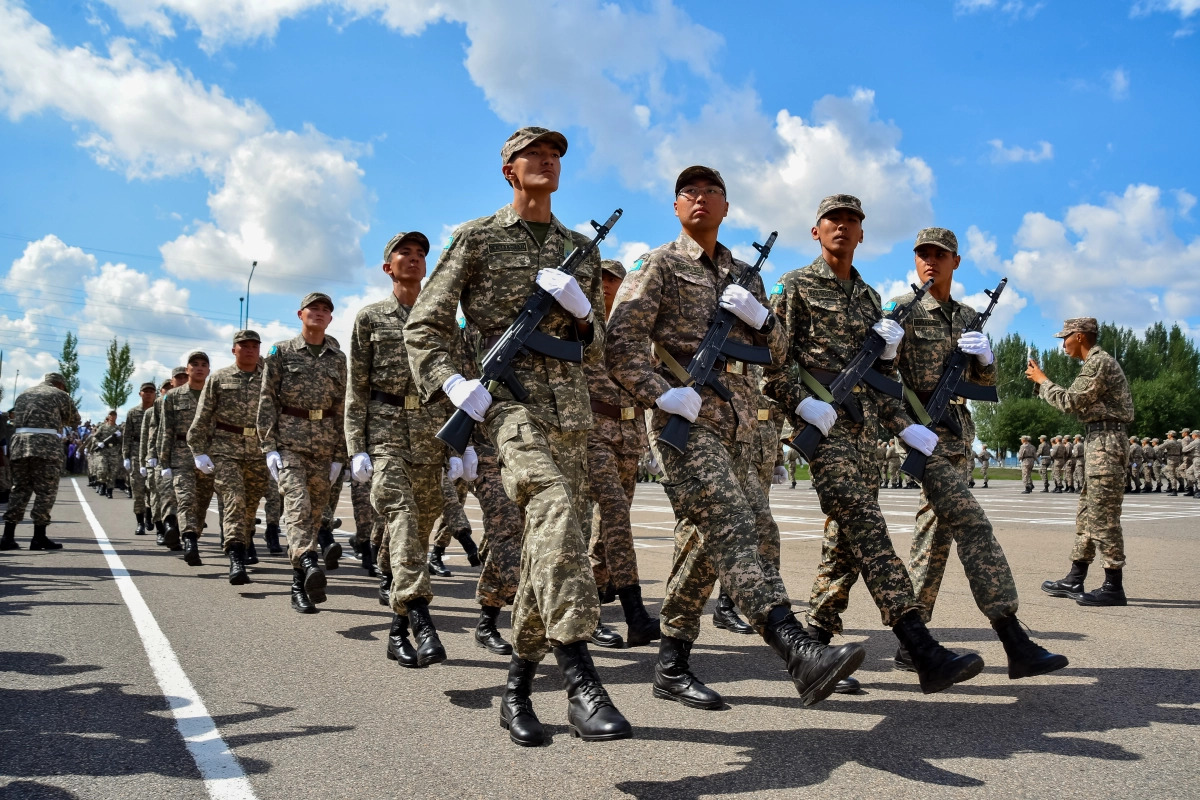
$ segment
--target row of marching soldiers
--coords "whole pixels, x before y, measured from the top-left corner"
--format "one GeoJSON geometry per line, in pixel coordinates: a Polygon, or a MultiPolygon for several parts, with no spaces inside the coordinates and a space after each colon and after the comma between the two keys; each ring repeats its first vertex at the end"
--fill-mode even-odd
{"type": "MultiPolygon", "coordinates": [[[[986,516],[967,488],[973,428],[966,405],[950,406],[964,434],[913,423],[904,407],[872,389],[853,394],[857,415],[825,400],[828,386],[874,330],[888,345],[876,368],[895,373],[926,403],[953,348],[971,355],[969,381],[996,381],[988,337],[968,331],[976,312],[948,295],[958,258],[955,235],[938,227],[920,232],[915,247],[917,271],[935,285],[904,327],[884,316],[889,310],[852,265],[866,215],[856,197],[838,194],[821,201],[811,233],[823,252],[809,267],[786,274],[768,296],[759,277],[737,284],[747,266],[717,240],[729,206],[721,173],[702,165],[683,170],[674,187],[680,236],[637,259],[628,272],[591,254],[573,275],[555,268],[588,239],[559,222],[550,210],[568,140],[544,128],[521,128],[501,148],[501,174],[512,189],[512,204],[456,228],[423,289],[430,241],[420,232],[399,233],[384,246],[382,271],[392,280],[392,295],[359,311],[346,353],[326,332],[335,307],[329,296],[313,292],[299,303],[300,335],[253,357],[258,337],[242,331],[234,345],[235,364],[161,398],[157,454],[145,464],[174,482],[184,556],[195,553],[203,506],[192,501],[213,480],[222,495],[231,583],[242,581],[255,510],[272,478],[278,484],[293,576],[291,605],[311,614],[328,596],[322,523],[332,483],[347,464],[354,482],[369,487],[371,505],[381,520],[376,556],[393,617],[385,652],[402,667],[421,668],[447,659],[430,611],[429,536],[444,505],[444,479],[472,482],[485,520],[476,643],[510,659],[499,719],[514,743],[530,747],[546,741],[530,695],[538,664],[552,652],[563,676],[571,734],[593,741],[629,737],[633,729],[608,695],[587,646],[614,644],[615,633],[599,625],[601,602],[619,599],[627,625],[625,645],[660,644],[650,688],[654,696],[700,710],[722,708],[724,699],[696,675],[691,657],[704,609],[717,583],[730,620],[735,609],[778,656],[806,706],[858,687],[851,675],[865,659],[860,643],[835,643],[852,586],[860,576],[898,642],[896,668],[915,671],[924,692],[938,692],[981,673],[983,660],[943,648],[928,627],[950,548],[956,542],[976,602],[1004,644],[1011,679],[1043,674],[1068,665],[1030,640],[1018,621],[1015,581],[986,516]],[[759,425],[777,417],[823,434],[809,467],[828,525],[805,624],[796,618],[780,574],[780,536],[764,491],[774,467],[777,439],[760,437],[759,425]],[[648,409],[650,439],[677,522],[673,560],[658,618],[643,603],[629,517],[637,468],[647,438],[638,409],[648,409]],[[909,564],[895,554],[879,505],[874,452],[878,424],[929,457],[909,564]],[[509,365],[526,396],[516,399],[508,382],[481,382],[477,364],[512,324],[536,286],[556,301],[538,330],[581,349],[581,363],[524,351],[509,365]],[[730,358],[720,374],[730,399],[692,384],[684,371],[718,305],[738,318],[730,340],[770,349],[766,374],[730,358]],[[457,408],[477,423],[470,446],[453,453],[434,435],[457,408]],[[684,448],[659,447],[656,438],[672,415],[692,422],[684,448]],[[501,607],[512,604],[510,640],[496,626],[501,607]],[[797,381],[787,364],[802,366],[812,381],[797,381]]],[[[1031,373],[1046,400],[1107,432],[1133,419],[1128,394],[1086,398],[1031,373]]],[[[1080,532],[1082,571],[1101,547],[1108,579],[1123,566],[1118,526],[1080,532]]],[[[1072,320],[1061,336],[1087,359],[1080,377],[1108,367],[1087,320],[1072,320]]],[[[1073,563],[1071,587],[1083,581],[1073,563]]]]}

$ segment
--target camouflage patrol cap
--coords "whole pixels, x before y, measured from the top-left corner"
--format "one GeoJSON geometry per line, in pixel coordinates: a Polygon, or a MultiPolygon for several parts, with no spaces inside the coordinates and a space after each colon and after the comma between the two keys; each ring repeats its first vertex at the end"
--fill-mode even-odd
{"type": "Polygon", "coordinates": [[[171,374],[173,378],[187,375],[187,369],[184,365],[173,368],[173,369],[171,374]]]}
{"type": "Polygon", "coordinates": [[[859,198],[848,194],[836,194],[824,198],[819,204],[815,218],[819,220],[834,210],[847,209],[857,214],[861,221],[865,219],[859,198]]]}
{"type": "Polygon", "coordinates": [[[1177,432],[1173,430],[1169,430],[1166,434],[1167,437],[1173,437],[1177,435],[1177,432]]]}
{"type": "Polygon", "coordinates": [[[161,390],[167,390],[173,387],[173,381],[169,379],[163,382],[159,388],[161,390]]]}
{"type": "Polygon", "coordinates": [[[1191,433],[1191,429],[1186,427],[1182,428],[1181,427],[1181,432],[1183,435],[1187,435],[1191,433]]]}
{"type": "Polygon", "coordinates": [[[1039,438],[1040,440],[1044,440],[1048,438],[1047,437],[1046,435],[1040,435],[1039,438]]]}
{"type": "Polygon", "coordinates": [[[1151,441],[1149,437],[1142,437],[1141,441],[1143,444],[1148,443],[1151,441]]]}
{"type": "Polygon", "coordinates": [[[1021,435],[1020,439],[1021,438],[1023,440],[1028,440],[1031,438],[1030,435],[1021,435]]]}
{"type": "Polygon", "coordinates": [[[925,244],[932,244],[957,255],[958,242],[954,233],[948,229],[935,227],[919,230],[914,247],[914,251],[925,244]]]}
{"type": "Polygon", "coordinates": [[[139,388],[139,392],[147,390],[156,391],[158,387],[152,381],[148,381],[142,383],[139,388]]]}
{"type": "Polygon", "coordinates": [[[1065,338],[1075,333],[1098,334],[1098,324],[1096,318],[1086,317],[1066,319],[1063,328],[1060,332],[1055,334],[1055,338],[1065,338]]]}
{"type": "Polygon", "coordinates": [[[1073,438],[1077,441],[1082,439],[1083,438],[1081,434],[1076,434],[1073,438]]]}
{"type": "Polygon", "coordinates": [[[619,260],[610,259],[606,259],[601,262],[602,270],[620,279],[624,279],[626,275],[626,271],[623,265],[619,260]]]}
{"type": "Polygon", "coordinates": [[[232,342],[235,345],[240,342],[247,341],[261,342],[260,336],[256,331],[248,329],[243,329],[234,334],[232,342]]]}
{"type": "Polygon", "coordinates": [[[1130,436],[1130,441],[1131,443],[1135,443],[1138,441],[1138,437],[1134,436],[1130,436]]]}
{"type": "Polygon", "coordinates": [[[197,350],[189,353],[184,363],[190,364],[195,359],[202,358],[207,362],[211,363],[209,357],[205,351],[197,350]]]}
{"type": "Polygon", "coordinates": [[[720,186],[723,192],[727,193],[727,187],[719,171],[710,167],[699,165],[686,167],[678,176],[675,183],[675,192],[677,196],[680,190],[696,179],[706,179],[720,186]]]}
{"type": "Polygon", "coordinates": [[[66,381],[63,375],[57,372],[49,372],[44,375],[43,380],[45,383],[52,384],[60,384],[64,386],[66,385],[66,381]]]}
{"type": "Polygon", "coordinates": [[[311,292],[304,296],[300,305],[300,311],[317,303],[323,303],[329,306],[331,311],[335,308],[332,300],[327,294],[320,292],[311,292]]]}
{"type": "Polygon", "coordinates": [[[411,232],[401,232],[392,237],[385,247],[383,260],[386,262],[390,259],[392,252],[406,240],[412,240],[418,243],[423,249],[425,254],[428,255],[430,248],[430,243],[427,237],[422,233],[418,231],[411,232]]]}
{"type": "Polygon", "coordinates": [[[1151,444],[1158,443],[1161,441],[1156,437],[1151,439],[1151,444]]]}
{"type": "Polygon", "coordinates": [[[540,140],[547,139],[557,146],[561,156],[566,154],[568,147],[568,142],[565,136],[559,132],[536,126],[521,127],[507,139],[501,150],[502,164],[508,164],[518,152],[540,140]]]}

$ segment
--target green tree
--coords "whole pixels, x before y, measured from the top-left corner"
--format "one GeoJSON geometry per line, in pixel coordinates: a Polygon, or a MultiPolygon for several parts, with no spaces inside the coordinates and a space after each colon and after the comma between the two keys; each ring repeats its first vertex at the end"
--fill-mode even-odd
{"type": "Polygon", "coordinates": [[[107,368],[101,384],[101,399],[105,406],[112,409],[118,409],[126,402],[132,391],[130,379],[134,371],[134,366],[128,341],[119,347],[115,336],[107,350],[107,368]]]}
{"type": "Polygon", "coordinates": [[[81,404],[78,352],[78,338],[69,331],[65,337],[61,353],[58,360],[59,372],[64,378],[69,393],[77,409],[81,404]]]}

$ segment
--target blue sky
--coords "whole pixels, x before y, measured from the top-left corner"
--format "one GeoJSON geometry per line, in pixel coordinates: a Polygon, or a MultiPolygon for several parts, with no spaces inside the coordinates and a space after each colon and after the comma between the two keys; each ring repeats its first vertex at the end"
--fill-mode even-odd
{"type": "Polygon", "coordinates": [[[1197,153],[1200,0],[1083,3],[973,0],[904,4],[726,3],[472,2],[468,0],[294,0],[249,4],[228,0],[134,0],[25,4],[0,0],[0,281],[0,332],[6,397],[53,367],[65,330],[83,337],[84,410],[96,415],[105,343],[128,337],[140,366],[136,378],[161,377],[198,343],[225,365],[251,260],[260,260],[251,295],[251,323],[271,339],[294,334],[296,298],[316,288],[336,297],[335,333],[348,331],[355,310],[388,290],[378,267],[382,246],[396,230],[423,230],[437,243],[459,222],[494,211],[512,197],[499,174],[499,146],[519,123],[555,126],[571,139],[555,213],[570,226],[626,209],[606,254],[631,259],[678,233],[670,209],[672,176],[684,165],[700,161],[721,169],[729,184],[732,213],[722,239],[740,253],[778,227],[771,275],[806,264],[816,254],[807,232],[819,197],[846,190],[864,198],[867,240],[857,261],[866,278],[888,295],[907,282],[915,230],[932,223],[956,230],[964,257],[956,293],[974,302],[1004,274],[1011,278],[1007,307],[994,318],[993,333],[1015,329],[1046,346],[1062,317],[1088,313],[1140,329],[1159,319],[1200,328],[1200,165],[1197,153]]]}

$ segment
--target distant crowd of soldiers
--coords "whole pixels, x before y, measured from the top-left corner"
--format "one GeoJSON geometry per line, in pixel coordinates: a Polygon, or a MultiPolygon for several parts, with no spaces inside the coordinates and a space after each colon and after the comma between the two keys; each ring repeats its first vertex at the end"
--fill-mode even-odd
{"type": "MultiPolygon", "coordinates": [[[[1181,439],[1173,429],[1167,432],[1164,439],[1130,436],[1124,493],[1164,493],[1170,496],[1198,497],[1197,485],[1200,480],[1200,432],[1183,427],[1181,439]]],[[[1078,493],[1083,487],[1086,474],[1083,435],[1041,436],[1035,448],[1029,435],[1023,435],[1017,458],[1021,468],[1025,494],[1034,492],[1034,469],[1038,471],[1044,493],[1078,493]]]]}

